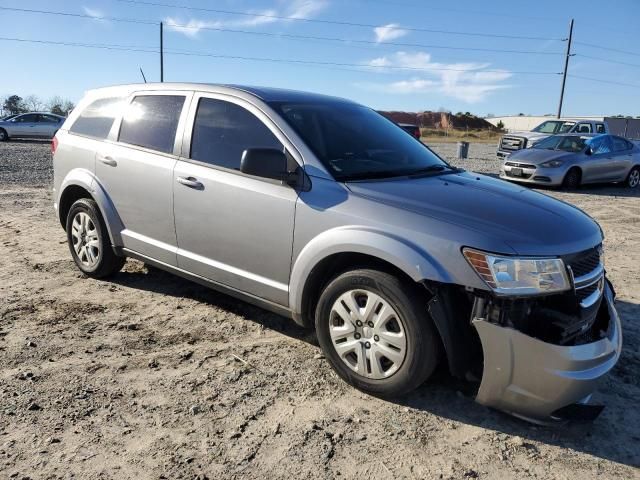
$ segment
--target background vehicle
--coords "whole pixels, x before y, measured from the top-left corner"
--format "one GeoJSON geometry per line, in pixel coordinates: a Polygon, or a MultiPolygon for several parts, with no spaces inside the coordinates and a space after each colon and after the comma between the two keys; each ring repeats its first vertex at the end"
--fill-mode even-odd
{"type": "Polygon", "coordinates": [[[7,120],[0,121],[0,141],[21,137],[26,138],[52,138],[64,122],[65,117],[49,113],[34,112],[17,115],[7,120]]]}
{"type": "Polygon", "coordinates": [[[75,263],[84,274],[101,279],[120,270],[127,255],[279,313],[315,330],[327,359],[341,378],[363,391],[387,398],[413,390],[432,374],[442,352],[453,375],[474,381],[477,402],[534,419],[563,418],[563,407],[583,401],[618,360],[621,347],[620,324],[602,262],[602,231],[591,218],[569,205],[500,180],[465,172],[447,164],[422,143],[412,140],[392,122],[367,107],[332,97],[268,88],[163,83],[121,86],[90,92],[53,139],[55,203],[75,263]]]}
{"type": "Polygon", "coordinates": [[[566,133],[595,134],[609,133],[607,124],[603,121],[572,119],[560,119],[558,120],[548,120],[539,125],[529,132],[515,132],[503,135],[500,139],[498,146],[497,153],[497,157],[505,157],[519,150],[529,148],[537,142],[551,135],[566,133]]]}
{"type": "Polygon", "coordinates": [[[419,140],[421,137],[421,132],[419,126],[414,124],[402,123],[398,123],[398,127],[399,126],[404,130],[415,138],[419,140]]]}
{"type": "Polygon", "coordinates": [[[544,185],[564,185],[570,188],[576,188],[582,184],[610,182],[624,182],[628,187],[635,188],[640,182],[640,146],[621,137],[606,134],[602,135],[586,135],[564,134],[550,136],[536,143],[533,147],[515,152],[506,159],[501,169],[500,178],[508,180],[544,185]]]}

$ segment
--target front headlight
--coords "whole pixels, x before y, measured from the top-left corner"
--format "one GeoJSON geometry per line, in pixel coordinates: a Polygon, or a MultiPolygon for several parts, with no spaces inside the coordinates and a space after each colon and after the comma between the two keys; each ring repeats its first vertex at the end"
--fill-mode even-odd
{"type": "Polygon", "coordinates": [[[554,168],[555,168],[559,167],[563,165],[563,161],[557,160],[551,160],[540,164],[541,167],[554,168]]]}
{"type": "Polygon", "coordinates": [[[490,254],[464,247],[463,253],[470,265],[489,287],[498,295],[532,295],[565,291],[570,288],[570,284],[563,261],[558,258],[516,258],[490,254]]]}

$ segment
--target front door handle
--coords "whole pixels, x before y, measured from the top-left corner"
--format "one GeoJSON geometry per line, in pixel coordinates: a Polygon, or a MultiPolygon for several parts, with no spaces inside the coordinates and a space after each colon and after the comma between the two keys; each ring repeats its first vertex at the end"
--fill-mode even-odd
{"type": "Polygon", "coordinates": [[[177,181],[181,184],[191,188],[200,190],[204,188],[204,185],[194,177],[177,177],[177,181]]]}
{"type": "Polygon", "coordinates": [[[117,166],[117,162],[112,157],[108,156],[100,156],[99,159],[100,162],[106,165],[114,167],[117,166]]]}

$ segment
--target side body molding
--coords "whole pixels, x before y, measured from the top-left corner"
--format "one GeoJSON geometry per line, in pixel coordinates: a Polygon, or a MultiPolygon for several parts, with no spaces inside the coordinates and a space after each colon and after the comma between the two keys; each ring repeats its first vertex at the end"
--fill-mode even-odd
{"type": "Polygon", "coordinates": [[[56,202],[59,210],[60,201],[63,197],[67,189],[71,186],[78,186],[83,188],[89,192],[98,206],[105,222],[113,246],[123,246],[122,239],[120,234],[124,226],[110,198],[93,173],[86,169],[80,168],[76,168],[69,171],[61,184],[56,202]]]}
{"type": "Polygon", "coordinates": [[[290,278],[289,305],[294,314],[302,314],[303,293],[306,281],[313,270],[321,261],[334,254],[343,253],[357,253],[369,255],[378,258],[394,265],[411,277],[414,281],[431,280],[446,283],[451,283],[451,278],[445,269],[427,252],[416,245],[385,231],[365,226],[345,226],[325,231],[306,244],[294,261],[290,278]]]}

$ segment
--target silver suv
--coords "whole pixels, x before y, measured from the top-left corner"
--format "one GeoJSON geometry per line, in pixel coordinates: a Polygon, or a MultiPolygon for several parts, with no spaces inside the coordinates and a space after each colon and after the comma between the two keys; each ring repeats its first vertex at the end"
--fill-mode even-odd
{"type": "Polygon", "coordinates": [[[579,209],[519,186],[452,167],[402,129],[370,109],[346,100],[313,94],[265,88],[187,84],[145,84],[100,89],[89,92],[54,137],[55,205],[77,267],[88,276],[100,278],[117,273],[129,256],[266,308],[314,330],[329,363],[344,380],[367,393],[387,397],[400,395],[420,386],[443,360],[453,375],[468,381],[478,402],[539,422],[600,411],[587,403],[598,380],[614,366],[621,351],[621,331],[612,288],[604,274],[601,229],[579,209]]]}

